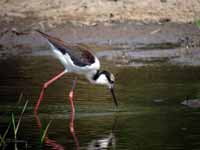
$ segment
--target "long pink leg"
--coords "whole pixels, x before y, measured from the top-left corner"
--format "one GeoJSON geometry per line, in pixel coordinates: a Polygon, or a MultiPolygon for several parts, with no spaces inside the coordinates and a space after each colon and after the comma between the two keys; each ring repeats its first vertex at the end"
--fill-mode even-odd
{"type": "Polygon", "coordinates": [[[75,110],[74,105],[73,99],[74,95],[74,92],[76,85],[77,78],[76,77],[73,81],[73,84],[71,90],[69,94],[69,99],[71,108],[70,119],[70,131],[74,139],[76,147],[76,150],[79,150],[80,148],[79,141],[76,135],[76,133],[74,127],[75,110]]]}
{"type": "Polygon", "coordinates": [[[36,105],[34,109],[34,113],[36,114],[38,110],[40,104],[43,98],[44,92],[47,87],[55,81],[59,79],[61,77],[67,72],[63,71],[62,72],[55,76],[51,79],[43,84],[43,86],[38,99],[36,105]]]}
{"type": "Polygon", "coordinates": [[[76,85],[77,79],[76,77],[73,81],[73,84],[70,92],[69,93],[69,98],[71,109],[71,113],[73,113],[74,115],[75,111],[74,102],[73,103],[74,92],[76,85]]]}
{"type": "Polygon", "coordinates": [[[74,124],[75,112],[71,112],[70,117],[70,131],[75,142],[76,148],[76,150],[79,150],[80,148],[79,141],[76,135],[76,133],[74,128],[74,124]]]}

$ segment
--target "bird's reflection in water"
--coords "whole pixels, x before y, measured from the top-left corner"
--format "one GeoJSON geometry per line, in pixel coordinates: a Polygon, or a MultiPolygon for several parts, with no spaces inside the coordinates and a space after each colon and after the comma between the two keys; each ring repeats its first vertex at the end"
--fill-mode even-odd
{"type": "Polygon", "coordinates": [[[108,136],[103,138],[99,139],[92,140],[87,149],[88,150],[104,150],[110,148],[108,149],[112,149],[115,150],[116,142],[115,135],[112,133],[111,132],[108,136]]]}
{"type": "MultiPolygon", "coordinates": [[[[99,135],[97,135],[102,137],[98,139],[96,139],[90,140],[92,141],[88,143],[87,150],[101,150],[110,149],[115,150],[116,148],[116,138],[114,132],[116,125],[116,121],[115,119],[113,127],[111,131],[112,132],[107,135],[102,135],[104,136],[99,135]]],[[[74,119],[75,121],[75,112],[71,112],[70,115],[69,129],[71,134],[73,138],[73,140],[75,144],[75,148],[76,150],[80,150],[80,146],[78,137],[77,136],[76,131],[74,126],[75,124],[74,119]]],[[[51,149],[58,150],[63,150],[65,149],[64,146],[63,146],[55,141],[56,140],[49,139],[48,135],[46,135],[44,141],[45,145],[49,147],[51,147],[51,149]]],[[[40,130],[42,127],[42,125],[40,119],[38,115],[35,115],[37,125],[40,130]]]]}
{"type": "MultiPolygon", "coordinates": [[[[116,118],[115,121],[114,121],[112,129],[110,134],[102,136],[104,138],[94,139],[90,142],[89,143],[87,149],[88,150],[101,150],[110,149],[115,150],[116,144],[116,140],[114,132],[116,127],[117,122],[116,118]]],[[[76,131],[74,126],[75,124],[74,119],[75,121],[75,112],[72,111],[70,115],[70,122],[69,124],[70,132],[72,135],[74,142],[75,142],[76,150],[80,150],[80,147],[79,140],[77,136],[76,131]]]]}
{"type": "Polygon", "coordinates": [[[76,135],[76,132],[74,126],[75,113],[73,110],[70,115],[70,122],[69,129],[70,127],[70,132],[72,135],[74,142],[75,142],[76,150],[79,150],[80,148],[79,141],[76,135]]]}
{"type": "MultiPolygon", "coordinates": [[[[75,132],[74,124],[75,114],[75,110],[72,108],[74,108],[73,97],[73,93],[75,88],[76,82],[77,79],[75,78],[73,82],[73,85],[71,90],[69,94],[69,99],[71,107],[70,119],[69,126],[70,132],[72,135],[74,142],[75,142],[76,150],[79,150],[80,148],[78,139],[75,132]]],[[[44,142],[46,146],[50,146],[53,150],[64,150],[64,147],[60,144],[59,144],[54,140],[49,139],[47,135],[45,135],[45,137],[44,142]]],[[[35,119],[36,117],[36,122],[39,129],[43,128],[42,127],[42,125],[39,117],[36,112],[35,114],[34,112],[35,119]]]]}
{"type": "MultiPolygon", "coordinates": [[[[103,138],[95,139],[91,140],[88,145],[87,150],[100,150],[111,149],[115,150],[116,144],[116,139],[114,133],[116,127],[117,121],[116,117],[115,119],[112,128],[111,133],[107,134],[109,135],[100,136],[103,138]]],[[[71,134],[73,138],[73,140],[75,144],[75,148],[76,150],[80,150],[80,146],[78,137],[77,136],[74,125],[75,125],[75,113],[73,100],[73,96],[76,83],[76,77],[74,81],[73,80],[73,85],[69,95],[69,101],[72,109],[71,109],[69,125],[69,129],[71,134]]],[[[45,141],[44,141],[46,146],[49,146],[53,148],[51,149],[58,150],[64,150],[64,147],[60,144],[59,144],[54,140],[49,139],[47,135],[45,137],[45,141]]],[[[35,115],[35,116],[38,128],[41,129],[42,127],[42,125],[39,117],[36,112],[35,115]]]]}
{"type": "Polygon", "coordinates": [[[114,133],[116,129],[117,122],[117,118],[115,118],[112,129],[110,134],[102,136],[102,138],[92,140],[89,144],[87,150],[101,150],[110,149],[115,150],[116,148],[116,138],[114,133]]]}
{"type": "MultiPolygon", "coordinates": [[[[52,140],[48,138],[48,135],[45,135],[44,142],[46,146],[51,147],[51,149],[56,150],[64,150],[64,147],[56,142],[55,140],[52,140]]],[[[35,116],[36,122],[39,129],[42,129],[42,124],[38,115],[37,114],[33,115],[35,116]]]]}

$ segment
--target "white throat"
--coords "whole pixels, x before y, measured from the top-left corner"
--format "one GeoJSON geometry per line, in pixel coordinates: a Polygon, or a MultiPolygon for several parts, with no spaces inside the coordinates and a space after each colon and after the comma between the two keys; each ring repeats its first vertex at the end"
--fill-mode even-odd
{"type": "Polygon", "coordinates": [[[109,85],[108,79],[107,78],[105,74],[101,74],[98,76],[96,76],[98,77],[94,79],[94,77],[96,73],[97,72],[93,73],[95,72],[89,72],[86,76],[89,81],[94,84],[109,85]]]}
{"type": "Polygon", "coordinates": [[[96,82],[95,80],[96,84],[108,85],[109,83],[107,78],[105,74],[101,74],[96,80],[96,82]]]}

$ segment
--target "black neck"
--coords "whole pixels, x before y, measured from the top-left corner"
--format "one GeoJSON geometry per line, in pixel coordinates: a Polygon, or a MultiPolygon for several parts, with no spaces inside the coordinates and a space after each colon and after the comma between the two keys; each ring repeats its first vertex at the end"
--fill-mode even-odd
{"type": "Polygon", "coordinates": [[[108,71],[102,70],[103,71],[97,70],[96,74],[94,74],[93,79],[93,80],[97,80],[101,74],[104,74],[107,78],[110,83],[114,82],[112,81],[111,81],[110,77],[110,73],[108,71]]]}
{"type": "Polygon", "coordinates": [[[93,80],[97,80],[101,73],[100,70],[97,70],[96,74],[94,74],[93,79],[93,80]]]}

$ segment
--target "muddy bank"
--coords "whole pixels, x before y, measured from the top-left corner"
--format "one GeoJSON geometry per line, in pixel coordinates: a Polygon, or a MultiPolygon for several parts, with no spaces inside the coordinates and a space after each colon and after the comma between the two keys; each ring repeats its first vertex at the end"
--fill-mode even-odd
{"type": "MultiPolygon", "coordinates": [[[[123,23],[117,23],[107,26],[103,24],[99,24],[95,26],[75,26],[71,24],[62,25],[54,29],[44,31],[49,34],[60,38],[69,43],[81,43],[88,44],[93,51],[97,52],[97,55],[102,58],[114,62],[120,66],[126,65],[131,66],[142,66],[148,64],[163,63],[169,62],[174,64],[195,65],[200,65],[200,56],[199,52],[200,42],[199,38],[200,34],[200,31],[195,24],[189,23],[173,23],[169,22],[160,24],[160,23],[147,23],[128,21],[123,23]]],[[[47,50],[47,55],[51,52],[45,40],[33,30],[25,33],[19,29],[15,28],[16,29],[9,30],[0,35],[0,52],[1,60],[11,56],[39,55],[43,54],[44,50],[47,50]]]]}
{"type": "MultiPolygon", "coordinates": [[[[150,44],[144,49],[148,49],[157,46],[154,44],[163,43],[167,43],[174,45],[180,44],[184,46],[188,45],[190,47],[198,47],[200,42],[199,43],[199,39],[200,31],[195,24],[191,23],[165,23],[161,24],[157,23],[148,23],[148,24],[140,22],[132,21],[128,21],[126,22],[113,24],[109,26],[105,26],[104,24],[99,24],[95,26],[75,26],[71,24],[67,24],[59,26],[54,29],[45,30],[39,29],[47,33],[60,38],[67,42],[72,43],[80,43],[102,45],[111,45],[115,44],[116,45],[123,46],[129,45],[133,47],[142,47],[143,45],[150,44]]],[[[39,34],[35,33],[33,29],[28,32],[23,32],[23,29],[19,28],[12,28],[9,30],[2,30],[0,36],[0,43],[2,47],[12,45],[24,45],[29,46],[33,49],[39,46],[46,45],[45,40],[41,38],[39,34]]],[[[157,45],[158,49],[162,45],[157,45]]],[[[163,45],[164,47],[168,45],[163,45]]]]}

